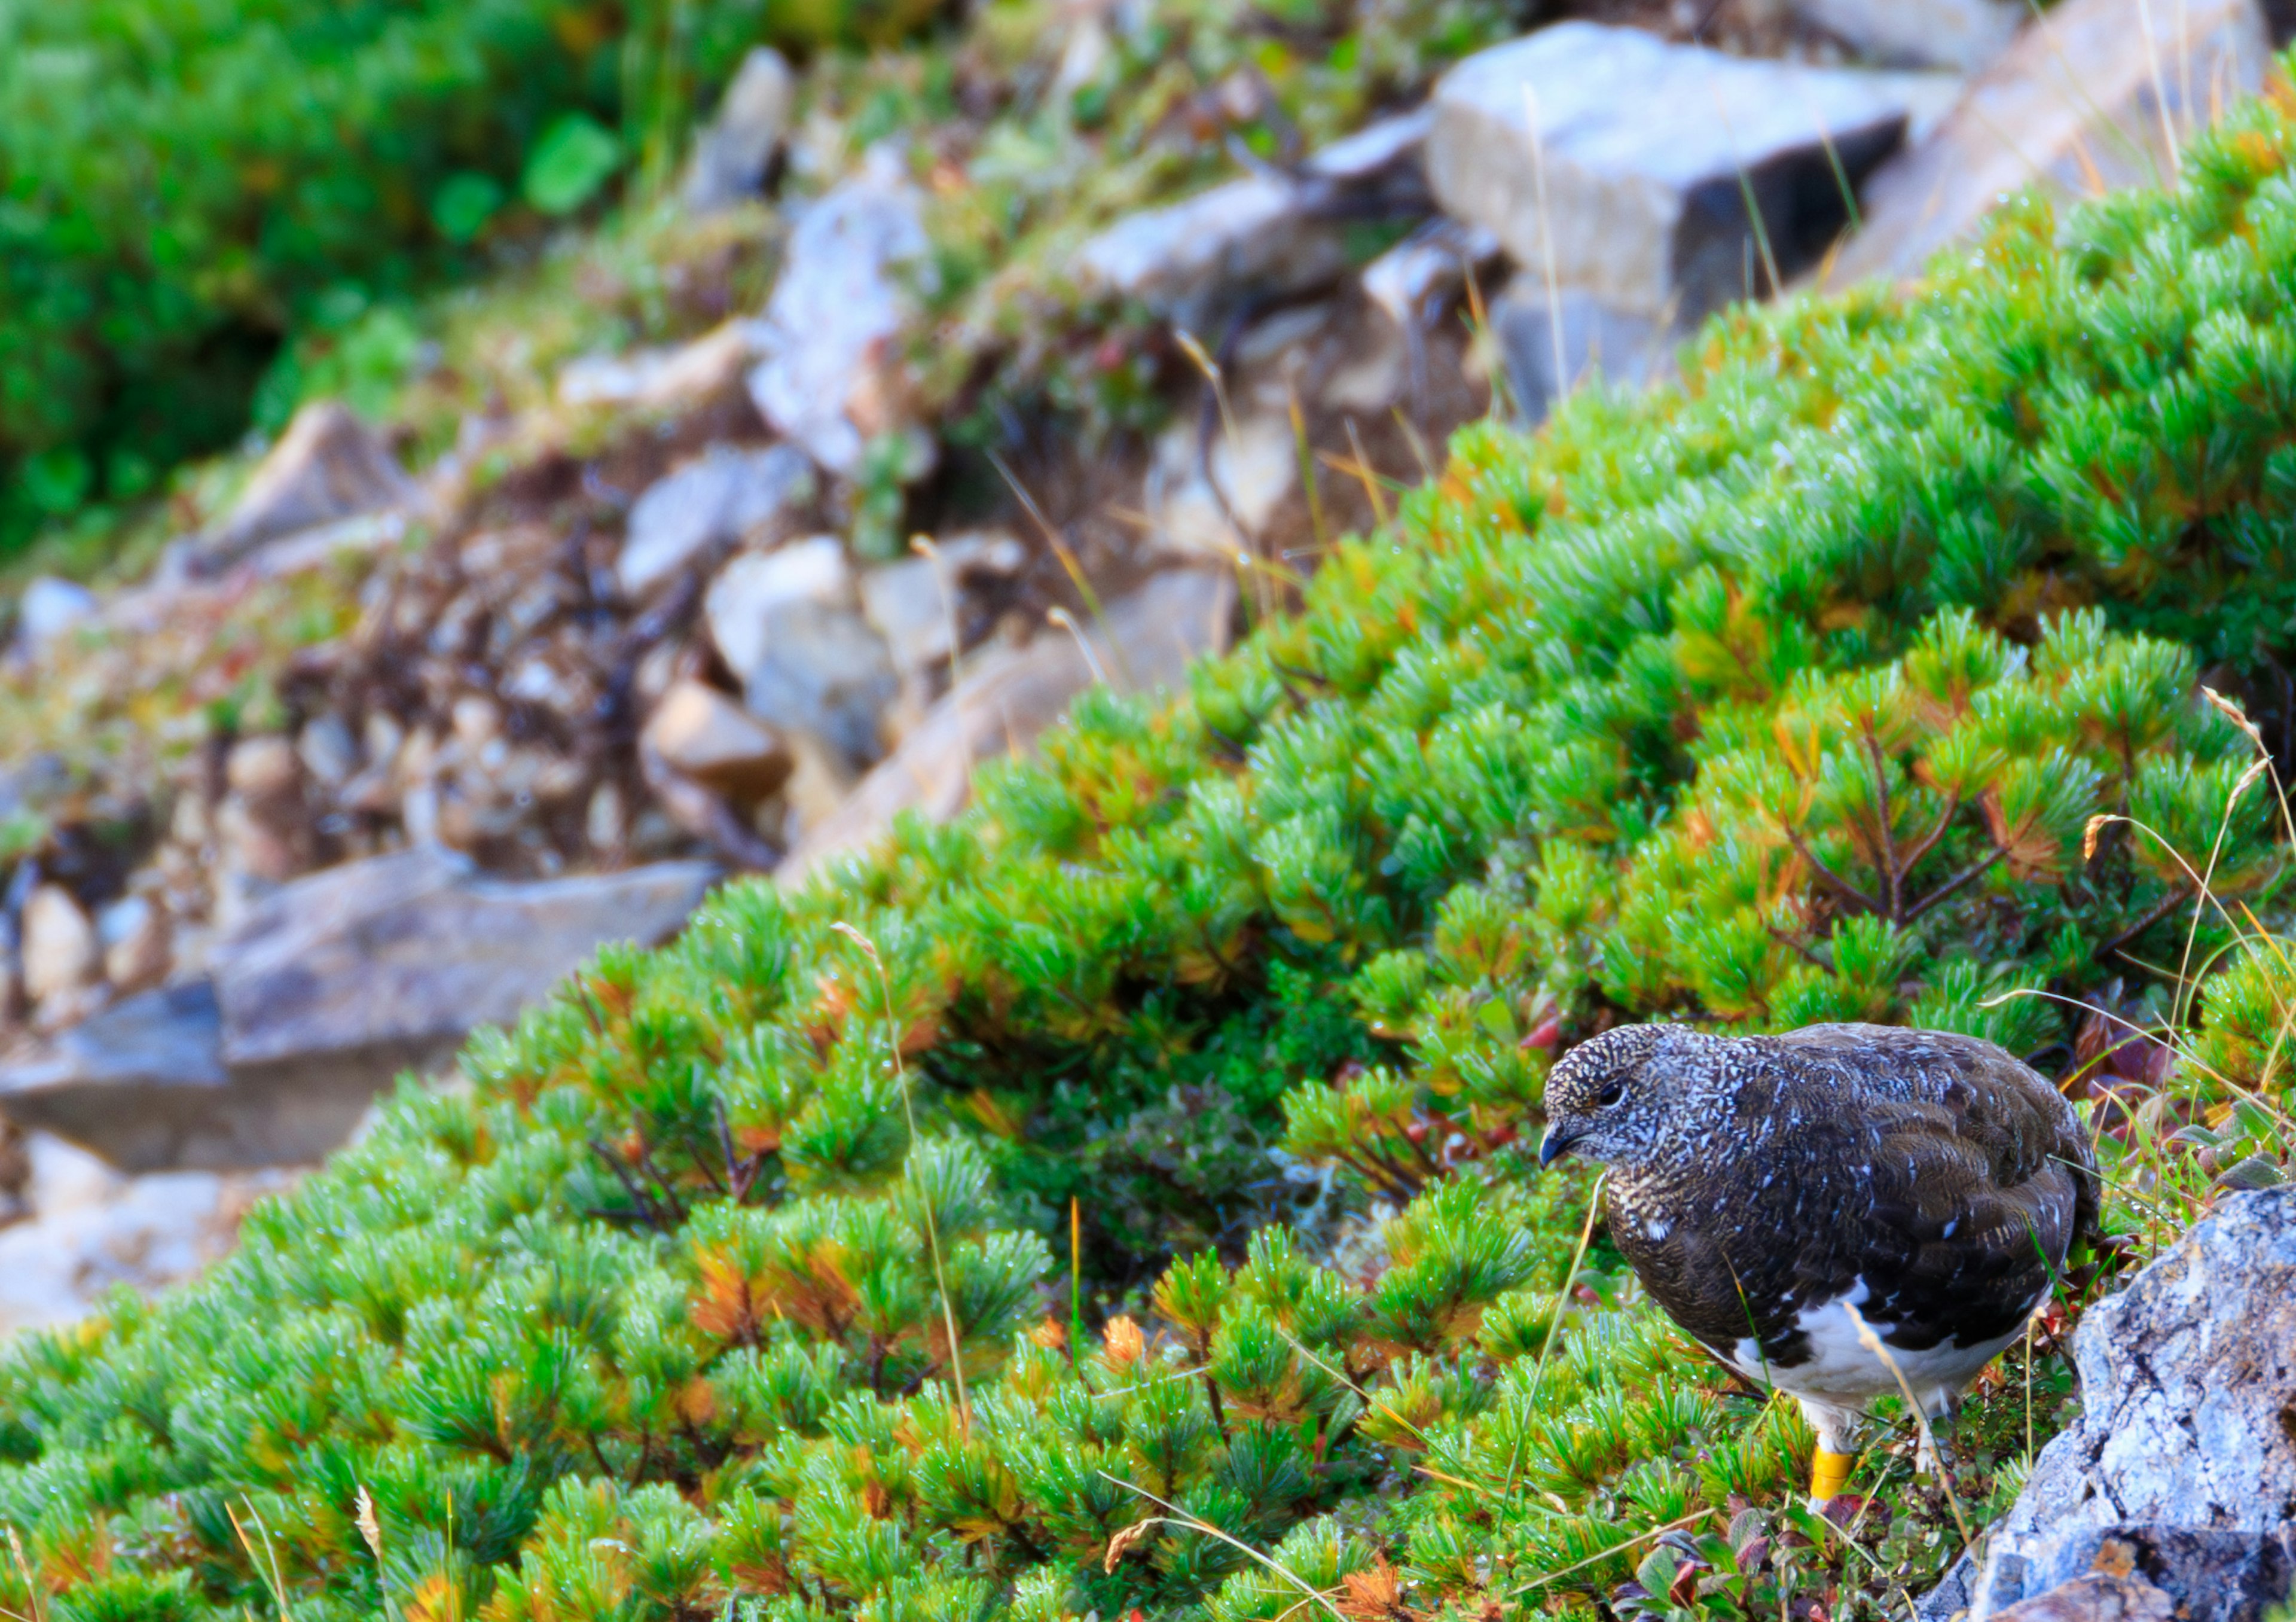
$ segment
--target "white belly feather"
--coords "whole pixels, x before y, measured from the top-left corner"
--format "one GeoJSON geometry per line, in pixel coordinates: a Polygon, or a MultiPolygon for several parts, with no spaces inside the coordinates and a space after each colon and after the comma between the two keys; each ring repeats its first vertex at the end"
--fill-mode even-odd
{"type": "MultiPolygon", "coordinates": [[[[1790,1367],[1767,1366],[1759,1344],[1751,1338],[1741,1338],[1726,1361],[1745,1378],[1832,1407],[1860,1407],[1876,1396],[1899,1392],[1898,1378],[1886,1363],[1865,1346],[1844,1304],[1862,1308],[1871,1293],[1862,1277],[1847,1295],[1801,1309],[1795,1322],[1808,1341],[1806,1360],[1790,1367]]],[[[1950,1338],[1923,1351],[1889,1346],[1890,1357],[1931,1418],[1939,1416],[1976,1374],[2023,1333],[2021,1328],[1998,1338],[1964,1347],[1950,1338]]],[[[1896,1325],[1867,1319],[1867,1327],[1886,1343],[1896,1325]]],[[[2029,1313],[2046,1300],[2046,1289],[2027,1308],[2029,1313]]]]}

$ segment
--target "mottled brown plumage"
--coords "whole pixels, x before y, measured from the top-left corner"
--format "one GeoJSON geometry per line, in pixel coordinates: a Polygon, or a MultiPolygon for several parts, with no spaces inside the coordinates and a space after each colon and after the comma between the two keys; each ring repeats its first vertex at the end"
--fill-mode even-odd
{"type": "Polygon", "coordinates": [[[1654,1298],[1679,1325],[1740,1371],[1799,1396],[1827,1449],[1841,1451],[1866,1402],[1896,1387],[1896,1375],[1860,1344],[1846,1300],[1880,1336],[1928,1411],[1942,1412],[2045,1299],[2071,1247],[2094,1226],[2098,1205],[2093,1157],[2072,1109],[2045,1080],[1996,1045],[1967,1036],[1860,1025],[1826,1025],[1774,1037],[1725,1038],[1655,1025],[1613,1030],[1570,1051],[1549,1077],[1545,1160],[1574,1152],[1609,1166],[1605,1207],[1613,1238],[1654,1298]]]}

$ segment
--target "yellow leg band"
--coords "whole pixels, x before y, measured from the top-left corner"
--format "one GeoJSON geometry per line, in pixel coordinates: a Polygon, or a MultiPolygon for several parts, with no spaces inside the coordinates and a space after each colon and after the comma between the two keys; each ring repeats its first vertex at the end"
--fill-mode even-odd
{"type": "Polygon", "coordinates": [[[1841,1494],[1857,1460],[1857,1454],[1833,1453],[1821,1448],[1815,1453],[1812,1470],[1810,1496],[1815,1502],[1823,1503],[1841,1494]]]}

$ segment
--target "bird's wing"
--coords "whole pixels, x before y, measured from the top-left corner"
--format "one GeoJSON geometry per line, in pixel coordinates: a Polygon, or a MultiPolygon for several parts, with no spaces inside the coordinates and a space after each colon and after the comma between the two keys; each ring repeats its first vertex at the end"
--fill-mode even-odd
{"type": "Polygon", "coordinates": [[[1872,1297],[1868,1317],[1900,1326],[1892,1341],[1917,1350],[1949,1337],[1965,1346],[2013,1332],[2062,1266],[2072,1241],[2094,1214],[2093,1176],[2076,1126],[2066,1132],[2014,1088],[1978,1089],[1973,1097],[1870,1105],[1870,1201],[1857,1261],[1872,1297]]]}

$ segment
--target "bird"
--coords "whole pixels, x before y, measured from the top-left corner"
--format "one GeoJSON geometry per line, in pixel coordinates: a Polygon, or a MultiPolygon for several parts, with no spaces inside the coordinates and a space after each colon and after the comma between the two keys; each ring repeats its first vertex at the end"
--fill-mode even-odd
{"type": "MultiPolygon", "coordinates": [[[[1822,1024],[1776,1035],[1723,1036],[1671,1024],[1615,1027],[1577,1045],[1559,1058],[1546,1083],[1542,1166],[1570,1155],[1605,1166],[1603,1205],[1611,1236],[1652,1297],[1674,1322],[1742,1377],[1796,1398],[1817,1438],[1809,1496],[1821,1504],[1846,1487],[1870,1402],[1902,1390],[1931,1422],[1949,1417],[1968,1383],[2024,1330],[2075,1251],[2095,1234],[2100,1203],[2094,1151],[2073,1109],[2054,1085],[1998,1046],[1968,1035],[1861,1024],[1822,1024]]],[[[1937,1458],[1925,1426],[1924,1460],[1937,1458]]]]}

